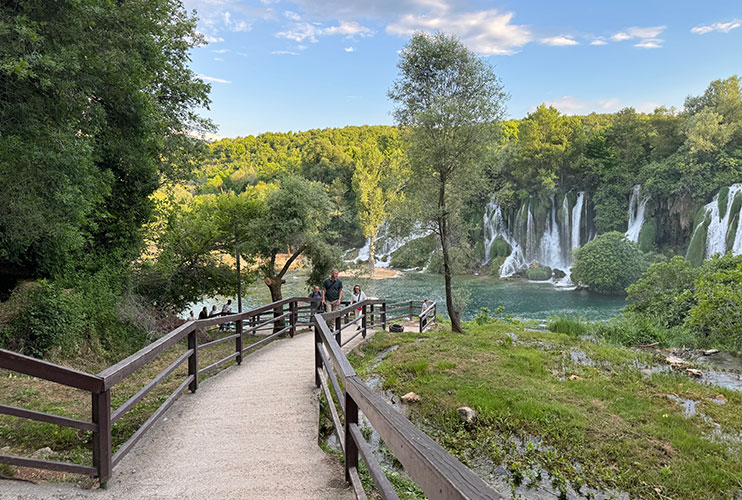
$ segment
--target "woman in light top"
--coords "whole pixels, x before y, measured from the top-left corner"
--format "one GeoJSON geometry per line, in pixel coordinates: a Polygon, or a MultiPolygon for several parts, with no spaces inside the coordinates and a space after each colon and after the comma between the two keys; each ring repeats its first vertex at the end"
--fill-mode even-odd
{"type": "MultiPolygon", "coordinates": [[[[367,299],[366,294],[361,290],[360,286],[356,284],[353,289],[353,292],[351,298],[351,305],[361,302],[367,299]]],[[[357,319],[360,315],[363,307],[360,307],[355,310],[355,316],[357,319]]]]}

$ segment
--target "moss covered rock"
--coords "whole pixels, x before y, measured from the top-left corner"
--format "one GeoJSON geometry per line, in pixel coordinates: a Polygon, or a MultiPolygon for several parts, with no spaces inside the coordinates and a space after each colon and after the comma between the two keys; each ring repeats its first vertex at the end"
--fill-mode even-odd
{"type": "Polygon", "coordinates": [[[509,256],[512,250],[509,244],[501,238],[497,238],[493,244],[490,250],[490,258],[501,257],[505,257],[509,256]]]}
{"type": "Polygon", "coordinates": [[[707,233],[708,226],[711,220],[707,217],[698,225],[697,225],[692,237],[686,254],[686,258],[692,265],[697,267],[702,264],[705,256],[707,233]]]}
{"type": "Polygon", "coordinates": [[[534,265],[527,270],[527,276],[529,280],[536,281],[545,281],[551,279],[552,275],[552,269],[547,266],[542,266],[534,265]]]}
{"type": "Polygon", "coordinates": [[[638,239],[638,243],[639,247],[642,252],[648,252],[654,248],[657,234],[657,224],[656,220],[652,218],[653,219],[647,219],[641,229],[638,239]]]}
{"type": "Polygon", "coordinates": [[[431,258],[431,254],[437,249],[437,241],[435,235],[433,234],[413,240],[396,250],[391,255],[390,265],[395,268],[405,269],[426,267],[431,258]]]}

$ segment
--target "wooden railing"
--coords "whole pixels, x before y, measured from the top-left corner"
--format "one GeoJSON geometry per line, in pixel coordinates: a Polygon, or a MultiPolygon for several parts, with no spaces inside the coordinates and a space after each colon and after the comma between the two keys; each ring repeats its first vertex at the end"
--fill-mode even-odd
{"type": "Polygon", "coordinates": [[[195,392],[198,387],[199,377],[233,360],[239,365],[247,351],[261,346],[281,335],[287,334],[293,337],[298,326],[310,327],[317,299],[291,298],[241,313],[188,322],[123,360],[95,375],[89,374],[5,350],[0,349],[0,368],[35,377],[88,392],[92,399],[91,422],[0,404],[0,414],[40,421],[92,432],[92,466],[17,456],[0,454],[0,463],[95,476],[103,487],[111,476],[112,470],[186,389],[195,392]],[[112,426],[182,365],[187,362],[187,375],[178,386],[128,440],[113,453],[111,434],[112,426]],[[186,348],[182,354],[125,402],[116,408],[111,406],[111,389],[124,381],[135,372],[154,362],[161,354],[185,340],[186,348]],[[199,368],[199,352],[225,342],[234,342],[234,351],[225,357],[204,367],[199,368]],[[206,327],[233,322],[236,326],[236,333],[198,345],[197,333],[206,327]],[[245,335],[260,332],[269,334],[245,346],[245,335]]]}
{"type": "MultiPolygon", "coordinates": [[[[353,487],[359,500],[367,499],[358,471],[359,456],[364,462],[380,496],[385,500],[398,500],[398,496],[374,456],[359,427],[359,411],[363,413],[388,447],[410,476],[431,500],[483,499],[498,499],[503,498],[473,472],[446,451],[388,404],[359,378],[341,349],[339,319],[359,306],[368,307],[372,301],[365,301],[331,313],[314,315],[315,335],[315,384],[322,389],[328,404],[337,436],[343,450],[346,479],[353,487]],[[335,332],[330,331],[328,323],[335,322],[335,332]],[[345,419],[342,423],[335,401],[345,419]]],[[[404,309],[412,317],[415,304],[411,302],[404,309]]],[[[434,302],[431,307],[435,311],[434,302]]]]}
{"type": "MultiPolygon", "coordinates": [[[[425,331],[431,327],[436,321],[436,303],[432,302],[427,305],[418,316],[419,328],[419,332],[421,333],[425,331]]],[[[422,303],[420,308],[424,307],[424,303],[422,303]]]]}
{"type": "MultiPolygon", "coordinates": [[[[59,425],[92,432],[92,466],[57,461],[0,454],[0,463],[88,475],[98,478],[103,487],[110,479],[113,469],[186,389],[194,392],[198,389],[199,377],[234,360],[239,365],[248,351],[260,347],[281,335],[287,334],[293,337],[298,327],[314,326],[319,318],[323,318],[320,339],[325,345],[329,334],[328,320],[335,331],[331,345],[338,349],[360,335],[365,337],[369,328],[386,329],[388,322],[404,318],[413,319],[415,310],[419,310],[421,302],[409,301],[393,304],[393,312],[398,314],[388,319],[389,310],[386,301],[371,299],[319,316],[319,300],[299,297],[281,300],[246,312],[184,323],[179,327],[123,360],[97,374],[93,375],[12,352],[0,349],[0,368],[82,390],[89,394],[92,402],[91,419],[87,421],[0,404],[0,414],[59,425]],[[113,453],[112,426],[130,411],[150,393],[184,364],[188,364],[186,376],[146,421],[113,453]],[[111,390],[133,374],[156,360],[164,353],[179,344],[184,344],[185,350],[163,370],[122,404],[115,408],[111,405],[111,390]],[[199,367],[200,352],[227,342],[234,342],[234,349],[229,355],[204,367],[199,367]],[[231,322],[236,325],[235,333],[198,345],[198,332],[208,327],[231,322]],[[245,346],[246,335],[258,333],[268,334],[245,346]],[[343,341],[341,334],[354,326],[357,331],[343,341]]],[[[340,395],[340,388],[330,366],[337,366],[335,351],[329,350],[334,365],[329,364],[327,358],[318,358],[318,386],[322,367],[326,368],[336,393],[340,395]]],[[[345,387],[349,367],[346,359],[342,379],[345,387]]],[[[374,410],[363,402],[363,412],[369,416],[374,410]]],[[[352,396],[350,405],[365,400],[359,396],[352,396]]],[[[421,331],[431,324],[423,325],[421,313],[419,317],[421,331]]],[[[395,431],[389,431],[383,436],[393,436],[395,431]]],[[[335,411],[333,415],[337,425],[338,417],[335,411]]],[[[432,314],[434,319],[435,307],[433,303],[432,314]]],[[[352,426],[348,432],[356,432],[352,426]]]]}

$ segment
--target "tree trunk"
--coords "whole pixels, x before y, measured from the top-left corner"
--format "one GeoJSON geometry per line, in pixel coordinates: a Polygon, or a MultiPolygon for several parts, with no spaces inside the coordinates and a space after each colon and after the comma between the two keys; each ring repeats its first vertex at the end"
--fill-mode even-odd
{"type": "MultiPolygon", "coordinates": [[[[282,300],[282,285],[285,281],[280,278],[274,276],[272,277],[266,277],[264,281],[269,288],[271,295],[271,302],[276,302],[282,300]]],[[[273,333],[276,333],[281,330],[284,326],[283,322],[280,320],[274,323],[273,329],[273,333]]],[[[283,315],[283,307],[276,307],[274,310],[274,318],[283,315]]]]}
{"type": "Polygon", "coordinates": [[[451,321],[452,331],[458,333],[464,333],[461,326],[459,314],[453,302],[452,289],[452,273],[448,245],[448,215],[446,211],[445,194],[445,178],[442,178],[439,193],[439,208],[440,212],[439,223],[439,229],[443,259],[444,269],[445,293],[447,310],[451,321]]]}
{"type": "Polygon", "coordinates": [[[377,237],[378,232],[378,228],[374,230],[370,237],[369,256],[369,269],[371,277],[373,277],[375,272],[375,241],[377,237]]]}

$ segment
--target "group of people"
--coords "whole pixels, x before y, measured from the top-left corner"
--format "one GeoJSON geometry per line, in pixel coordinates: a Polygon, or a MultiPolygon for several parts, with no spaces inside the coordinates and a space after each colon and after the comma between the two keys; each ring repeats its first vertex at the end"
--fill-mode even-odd
{"type": "MultiPolygon", "coordinates": [[[[312,312],[315,313],[321,306],[325,312],[338,311],[341,307],[343,292],[343,286],[342,281],[338,278],[339,272],[337,269],[333,269],[329,278],[325,280],[321,288],[316,285],[308,297],[314,299],[320,299],[312,304],[313,308],[312,312]]],[[[360,285],[355,284],[351,297],[351,305],[362,302],[367,299],[366,295],[361,289],[360,285]]],[[[362,308],[357,308],[355,311],[356,318],[360,316],[362,308]]],[[[330,329],[333,330],[333,325],[329,322],[330,329]]]]}
{"type": "MultiPolygon", "coordinates": [[[[208,310],[207,306],[204,306],[197,318],[191,309],[190,314],[188,320],[190,321],[206,319],[218,316],[228,315],[232,313],[232,301],[230,298],[223,306],[219,312],[217,305],[213,305],[211,311],[208,310]]],[[[219,330],[226,330],[231,323],[227,322],[219,325],[219,330]]]]}

